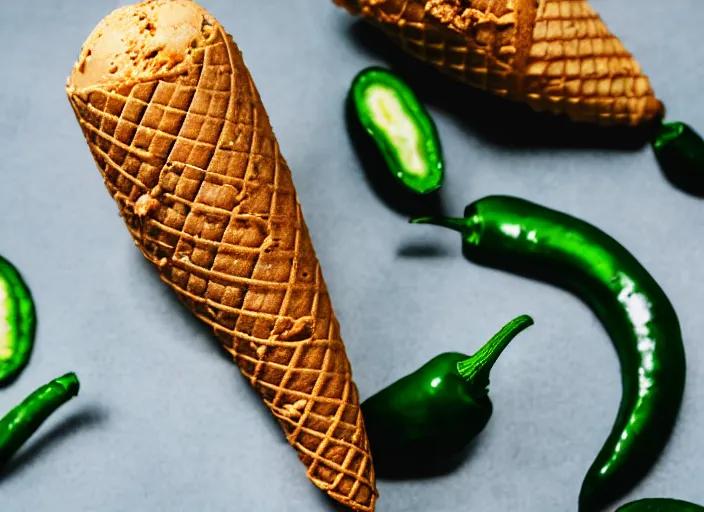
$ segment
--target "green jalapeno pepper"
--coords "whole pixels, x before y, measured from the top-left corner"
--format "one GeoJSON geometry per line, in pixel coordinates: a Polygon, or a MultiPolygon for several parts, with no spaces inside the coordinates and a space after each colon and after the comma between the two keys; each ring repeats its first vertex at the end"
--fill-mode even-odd
{"type": "Polygon", "coordinates": [[[489,374],[499,356],[515,336],[533,323],[532,317],[525,315],[515,319],[502,328],[496,335],[471,357],[460,353],[446,353],[439,355],[412,373],[406,376],[364,401],[361,406],[375,465],[378,471],[397,471],[400,467],[407,468],[411,465],[440,461],[458,454],[484,429],[492,414],[492,404],[488,396],[489,374]]]}
{"type": "Polygon", "coordinates": [[[681,122],[661,123],[663,124],[653,143],[654,152],[661,167],[670,180],[685,191],[698,195],[704,195],[704,140],[686,124],[681,122]]]}
{"type": "Polygon", "coordinates": [[[29,289],[16,268],[8,261],[0,256],[0,386],[5,385],[19,375],[28,362],[33,348],[36,325],[36,315],[34,303],[29,289]]]}
{"type": "Polygon", "coordinates": [[[46,419],[62,405],[78,394],[80,385],[77,376],[73,373],[69,373],[42,386],[36,390],[0,420],[0,467],[4,466],[23,444],[36,432],[46,419]]]}
{"type": "Polygon", "coordinates": [[[617,509],[616,512],[704,512],[704,507],[688,502],[679,500],[663,498],[648,498],[628,503],[617,509]]]}
{"type": "Polygon", "coordinates": [[[393,176],[410,191],[420,194],[427,194],[436,190],[442,186],[444,174],[444,166],[441,145],[434,121],[408,85],[399,77],[390,71],[375,66],[361,71],[353,80],[348,96],[348,100],[357,119],[366,133],[374,142],[393,176]]]}
{"type": "Polygon", "coordinates": [[[618,242],[592,225],[565,214],[514,197],[492,196],[477,201],[466,207],[464,219],[418,218],[411,222],[436,224],[458,230],[463,236],[465,256],[474,262],[542,279],[576,293],[592,308],[609,333],[620,359],[623,391],[619,410],[610,434],[584,479],[579,500],[581,512],[599,509],[631,489],[649,470],[665,446],[676,421],[684,391],[686,364],[680,326],[675,310],[661,288],[637,260],[618,242]]]}

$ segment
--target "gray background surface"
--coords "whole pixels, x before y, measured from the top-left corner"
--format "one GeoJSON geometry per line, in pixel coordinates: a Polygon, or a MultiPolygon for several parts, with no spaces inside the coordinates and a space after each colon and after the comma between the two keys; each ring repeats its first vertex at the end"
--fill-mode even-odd
{"type": "MultiPolygon", "coordinates": [[[[54,416],[19,455],[0,481],[0,508],[9,511],[331,511],[335,508],[307,481],[304,469],[263,406],[211,338],[181,307],[136,250],[103,185],[65,97],[64,84],[81,45],[96,23],[121,2],[104,0],[26,1],[0,3],[0,34],[4,43],[0,86],[0,252],[20,267],[35,294],[40,320],[33,361],[15,385],[0,392],[0,410],[5,411],[40,384],[74,369],[83,383],[81,396],[54,416]]],[[[406,223],[406,217],[382,204],[366,182],[343,122],[342,103],[351,79],[364,66],[389,63],[351,28],[355,21],[326,0],[201,0],[235,37],[256,81],[290,166],[339,318],[361,396],[365,398],[445,350],[474,351],[510,318],[528,312],[537,322],[504,353],[492,376],[495,415],[467,461],[451,475],[415,481],[379,481],[379,512],[458,511],[564,512],[574,509],[582,478],[611,428],[620,398],[619,366],[611,342],[591,312],[574,297],[543,284],[472,265],[462,258],[456,233],[406,223]]],[[[499,138],[489,142],[471,120],[472,104],[462,115],[441,105],[442,90],[426,98],[444,143],[448,171],[444,197],[448,212],[459,215],[466,203],[490,193],[515,194],[596,223],[628,247],[663,286],[680,315],[689,361],[688,385],[681,418],[662,461],[626,499],[667,495],[704,503],[704,436],[704,353],[702,200],[682,194],[665,180],[648,147],[632,151],[593,148],[555,149],[551,135],[529,121],[520,131],[542,139],[543,146],[509,147],[499,138]]],[[[702,47],[698,45],[704,6],[700,0],[593,0],[593,5],[643,65],[673,119],[682,119],[704,131],[702,47]]],[[[511,115],[493,122],[513,124],[511,115]]],[[[484,97],[467,96],[479,106],[484,97]]]]}

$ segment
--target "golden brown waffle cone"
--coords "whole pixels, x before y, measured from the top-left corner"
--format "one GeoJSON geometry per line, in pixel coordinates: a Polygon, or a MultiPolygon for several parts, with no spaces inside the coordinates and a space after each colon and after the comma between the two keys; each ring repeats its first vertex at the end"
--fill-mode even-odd
{"type": "Polygon", "coordinates": [[[280,151],[266,112],[237,45],[214,18],[191,0],[155,0],[115,11],[99,24],[84,46],[66,91],[94,158],[138,248],[157,267],[161,277],[198,318],[209,324],[281,425],[308,470],[309,479],[336,500],[358,511],[373,511],[377,495],[374,472],[356,388],[328,292],[299,206],[290,171],[280,151]]]}
{"type": "Polygon", "coordinates": [[[654,95],[647,77],[642,73],[639,65],[585,0],[332,0],[337,4],[372,21],[407,52],[459,80],[503,97],[528,103],[534,110],[565,114],[575,121],[613,125],[617,124],[638,125],[664,115],[664,106],[654,95]]]}

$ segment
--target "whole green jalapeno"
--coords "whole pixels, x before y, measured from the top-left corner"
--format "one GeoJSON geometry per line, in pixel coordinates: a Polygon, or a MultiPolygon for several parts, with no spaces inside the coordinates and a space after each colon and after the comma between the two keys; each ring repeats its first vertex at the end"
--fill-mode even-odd
{"type": "Polygon", "coordinates": [[[0,468],[6,464],[19,449],[59,407],[78,394],[80,385],[77,376],[73,373],[68,373],[42,386],[36,390],[0,420],[0,468]]]}
{"type": "Polygon", "coordinates": [[[375,465],[379,472],[394,472],[429,463],[442,462],[458,454],[484,429],[492,414],[492,404],[488,396],[489,374],[500,355],[517,334],[533,324],[533,319],[525,314],[508,323],[477,352],[471,357],[460,353],[443,353],[434,358],[414,372],[400,379],[363,402],[361,407],[375,465]]]}
{"type": "Polygon", "coordinates": [[[442,150],[436,126],[430,115],[409,86],[398,76],[392,72],[378,67],[363,69],[353,80],[347,99],[356,120],[360,124],[364,131],[374,142],[394,178],[409,191],[419,194],[428,194],[442,187],[444,175],[444,164],[442,150]]]}
{"type": "Polygon", "coordinates": [[[639,500],[625,504],[616,510],[616,512],[704,512],[704,507],[689,502],[666,498],[649,498],[639,500]]]}
{"type": "Polygon", "coordinates": [[[33,348],[36,325],[36,313],[34,303],[30,291],[19,272],[9,261],[0,256],[0,386],[6,385],[20,374],[28,362],[33,348]]]}
{"type": "Polygon", "coordinates": [[[661,288],[637,260],[618,242],[592,225],[570,216],[515,197],[489,196],[466,206],[464,219],[418,218],[410,222],[438,224],[462,233],[465,257],[476,263],[512,271],[559,285],[577,294],[592,308],[610,335],[620,360],[622,377],[622,397],[618,413],[610,434],[584,479],[579,499],[580,512],[587,512],[599,509],[626,493],[644,477],[666,445],[677,418],[684,391],[686,364],[680,325],[674,308],[661,288]]]}

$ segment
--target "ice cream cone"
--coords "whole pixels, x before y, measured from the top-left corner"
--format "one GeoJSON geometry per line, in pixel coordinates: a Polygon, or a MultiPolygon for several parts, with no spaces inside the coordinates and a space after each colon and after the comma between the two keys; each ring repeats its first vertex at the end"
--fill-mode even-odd
{"type": "Polygon", "coordinates": [[[157,267],[161,277],[198,318],[210,325],[223,345],[278,420],[315,485],[355,511],[373,511],[377,495],[374,472],[356,387],[326,285],[299,205],[290,170],[281,154],[266,112],[237,45],[212,15],[190,0],[153,0],[118,9],[104,19],[85,42],[67,87],[69,99],[103,179],[140,251],[157,267]]]}
{"type": "Polygon", "coordinates": [[[633,57],[609,30],[599,16],[585,0],[332,0],[354,14],[358,13],[379,27],[396,43],[412,55],[463,82],[509,99],[527,103],[535,110],[567,115],[574,121],[614,125],[638,125],[663,116],[665,107],[654,95],[649,80],[633,57]]]}

